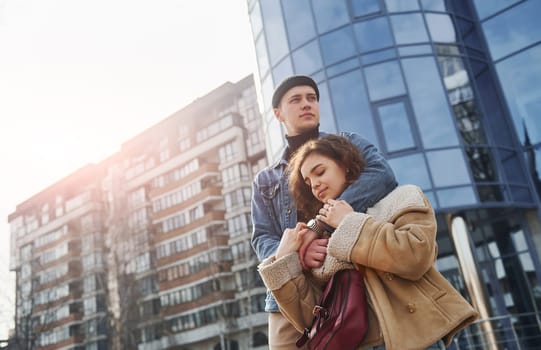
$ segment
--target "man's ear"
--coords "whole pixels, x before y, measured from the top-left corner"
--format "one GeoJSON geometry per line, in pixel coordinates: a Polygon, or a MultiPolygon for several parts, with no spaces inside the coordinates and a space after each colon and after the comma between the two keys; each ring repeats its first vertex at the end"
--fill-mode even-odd
{"type": "Polygon", "coordinates": [[[279,122],[283,122],[283,117],[282,117],[280,108],[274,108],[273,111],[275,116],[278,120],[279,122]]]}

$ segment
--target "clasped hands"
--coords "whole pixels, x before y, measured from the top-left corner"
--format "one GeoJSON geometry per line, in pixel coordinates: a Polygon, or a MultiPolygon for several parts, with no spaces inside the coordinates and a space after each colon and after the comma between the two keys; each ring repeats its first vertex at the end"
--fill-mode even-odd
{"type": "MultiPolygon", "coordinates": [[[[321,267],[325,259],[327,253],[328,237],[320,237],[317,233],[313,231],[304,222],[300,222],[292,229],[286,229],[284,232],[275,256],[277,259],[293,252],[298,251],[302,266],[304,270],[321,267]]],[[[338,227],[340,223],[346,215],[354,211],[352,207],[346,202],[342,200],[335,200],[329,199],[320,210],[316,218],[334,228],[338,227]]]]}

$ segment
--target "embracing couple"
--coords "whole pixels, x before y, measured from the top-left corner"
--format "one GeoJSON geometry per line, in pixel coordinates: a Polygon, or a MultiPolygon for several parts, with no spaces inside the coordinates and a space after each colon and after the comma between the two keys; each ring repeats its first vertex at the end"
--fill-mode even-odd
{"type": "Polygon", "coordinates": [[[287,146],[279,160],[257,174],[253,184],[252,213],[253,226],[252,245],[260,260],[259,272],[268,290],[266,309],[269,314],[269,349],[296,349],[296,341],[313,320],[312,312],[319,299],[326,281],[336,272],[343,269],[363,270],[368,306],[368,330],[358,349],[412,350],[443,349],[450,344],[454,335],[475,320],[479,315],[434,267],[437,256],[435,212],[421,189],[413,185],[397,186],[392,170],[376,147],[358,135],[351,133],[331,135],[319,131],[319,91],[316,83],[308,76],[293,76],[283,81],[275,90],[272,100],[275,115],[285,128],[287,146]]]}

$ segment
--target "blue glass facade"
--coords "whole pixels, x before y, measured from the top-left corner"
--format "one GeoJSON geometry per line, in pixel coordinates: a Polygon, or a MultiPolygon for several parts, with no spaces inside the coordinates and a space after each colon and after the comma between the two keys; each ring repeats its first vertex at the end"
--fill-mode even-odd
{"type": "MultiPolygon", "coordinates": [[[[541,343],[540,323],[541,289],[538,251],[541,247],[541,226],[539,222],[539,205],[541,162],[541,26],[537,18],[541,11],[541,1],[468,0],[247,0],[257,57],[269,158],[276,159],[284,145],[283,131],[272,112],[270,101],[274,86],[287,76],[294,74],[308,74],[318,82],[321,94],[321,129],[330,132],[342,130],[357,132],[373,142],[385,153],[400,183],[413,183],[422,187],[437,211],[439,221],[439,268],[467,296],[447,218],[460,214],[468,222],[470,242],[480,274],[496,340],[510,349],[522,348],[541,343]]],[[[471,335],[461,335],[456,346],[482,341],[471,335]]]]}

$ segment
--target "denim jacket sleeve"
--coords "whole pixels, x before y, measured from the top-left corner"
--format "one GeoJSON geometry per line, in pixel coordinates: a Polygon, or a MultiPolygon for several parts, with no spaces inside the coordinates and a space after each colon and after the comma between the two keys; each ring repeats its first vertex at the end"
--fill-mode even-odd
{"type": "Polygon", "coordinates": [[[393,171],[383,156],[373,144],[359,135],[354,133],[342,132],[341,135],[347,138],[359,148],[365,160],[365,166],[359,178],[344,191],[339,199],[346,200],[357,212],[366,212],[367,208],[371,207],[395,188],[397,184],[393,171]]]}
{"type": "Polygon", "coordinates": [[[261,261],[274,254],[279,244],[282,234],[279,222],[279,217],[275,211],[273,204],[273,199],[275,202],[279,186],[279,182],[273,180],[268,170],[264,170],[255,177],[252,186],[252,192],[251,211],[253,227],[251,242],[253,248],[259,260],[261,261]]]}

